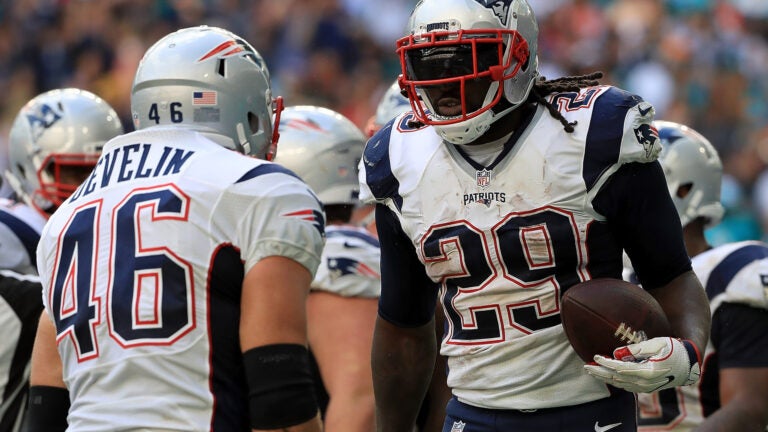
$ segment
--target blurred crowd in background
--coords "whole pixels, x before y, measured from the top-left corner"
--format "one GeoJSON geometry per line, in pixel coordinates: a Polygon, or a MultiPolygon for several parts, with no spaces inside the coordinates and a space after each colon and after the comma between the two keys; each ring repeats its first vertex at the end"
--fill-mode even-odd
{"type": "MultiPolygon", "coordinates": [[[[133,129],[129,109],[132,78],[141,55],[153,43],[174,29],[203,24],[224,27],[244,37],[262,53],[271,71],[275,95],[283,95],[287,105],[316,104],[339,111],[361,127],[373,113],[380,97],[400,71],[394,49],[396,39],[405,34],[408,16],[416,0],[17,0],[0,2],[0,145],[5,152],[9,128],[19,108],[30,98],[51,88],[74,87],[90,90],[107,100],[119,113],[128,132],[133,129]]],[[[655,105],[658,118],[688,124],[705,135],[721,153],[726,174],[723,186],[723,201],[728,211],[722,224],[706,233],[714,245],[735,240],[768,238],[768,0],[529,0],[540,24],[539,54],[542,74],[548,78],[604,71],[603,83],[616,85],[638,94],[655,105]]]]}

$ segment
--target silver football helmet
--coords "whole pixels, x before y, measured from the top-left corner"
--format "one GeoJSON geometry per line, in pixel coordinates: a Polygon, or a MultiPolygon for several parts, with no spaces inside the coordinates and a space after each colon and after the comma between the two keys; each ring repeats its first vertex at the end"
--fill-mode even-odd
{"type": "Polygon", "coordinates": [[[683,227],[700,216],[707,220],[706,226],[717,225],[722,219],[725,210],[720,201],[722,176],[723,167],[717,151],[707,139],[696,131],[684,125],[673,122],[657,120],[652,123],[657,130],[662,146],[660,161],[666,177],[668,188],[681,220],[683,227]],[[683,194],[681,188],[690,189],[683,194]]]}
{"type": "Polygon", "coordinates": [[[365,127],[365,133],[368,137],[372,137],[375,133],[391,120],[395,117],[403,113],[411,110],[410,100],[403,93],[398,80],[395,80],[386,91],[379,102],[375,113],[368,121],[365,127]]]}
{"type": "Polygon", "coordinates": [[[387,90],[378,104],[375,115],[375,122],[378,126],[382,126],[398,115],[411,110],[409,99],[403,95],[399,84],[396,80],[387,90]]]}
{"type": "Polygon", "coordinates": [[[314,106],[295,106],[284,109],[280,129],[280,150],[274,161],[293,171],[303,179],[317,195],[323,205],[346,204],[354,205],[358,203],[359,188],[357,169],[366,140],[362,131],[351,121],[342,115],[330,109],[314,106]]]}
{"type": "Polygon", "coordinates": [[[282,98],[273,98],[268,68],[261,56],[249,43],[229,31],[217,27],[199,26],[179,30],[164,37],[147,50],[138,67],[131,92],[131,107],[135,128],[141,129],[160,124],[175,124],[188,125],[206,135],[224,147],[263,159],[273,159],[277,140],[277,127],[282,109],[282,98]]]}
{"type": "Polygon", "coordinates": [[[534,15],[526,0],[421,0],[416,6],[409,20],[410,34],[396,42],[401,64],[400,84],[407,94],[419,122],[435,126],[437,132],[444,140],[456,144],[470,143],[486,132],[491,124],[525,102],[538,76],[537,46],[538,26],[534,15]],[[454,101],[444,102],[429,92],[450,93],[454,101]],[[504,108],[496,107],[503,96],[510,104],[504,108]],[[485,94],[475,98],[474,92],[486,89],[485,94]]]}
{"type": "Polygon", "coordinates": [[[33,98],[19,110],[11,129],[9,140],[9,166],[5,176],[18,198],[44,214],[51,213],[74,192],[78,185],[66,178],[70,171],[89,172],[95,166],[105,142],[125,131],[115,110],[101,98],[87,91],[73,88],[67,88],[48,91],[33,98]]]}

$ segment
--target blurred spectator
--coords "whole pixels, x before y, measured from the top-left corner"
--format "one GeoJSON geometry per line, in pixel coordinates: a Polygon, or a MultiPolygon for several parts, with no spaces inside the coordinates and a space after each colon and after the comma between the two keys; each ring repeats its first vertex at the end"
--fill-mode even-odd
{"type": "Polygon", "coordinates": [[[749,197],[744,189],[732,175],[724,175],[722,181],[722,192],[721,201],[726,212],[721,223],[708,229],[704,233],[708,243],[715,247],[729,243],[747,240],[761,239],[762,229],[759,221],[752,209],[749,197]]]}

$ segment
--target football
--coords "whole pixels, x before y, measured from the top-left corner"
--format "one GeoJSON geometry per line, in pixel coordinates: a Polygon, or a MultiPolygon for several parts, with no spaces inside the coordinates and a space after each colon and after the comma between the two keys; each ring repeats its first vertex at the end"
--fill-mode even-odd
{"type": "Polygon", "coordinates": [[[648,293],[639,286],[620,279],[604,278],[597,278],[569,287],[562,298],[561,309],[562,324],[569,342],[581,359],[587,363],[593,362],[593,356],[599,354],[611,357],[615,348],[655,337],[671,335],[670,326],[665,313],[657,301],[648,293]]]}

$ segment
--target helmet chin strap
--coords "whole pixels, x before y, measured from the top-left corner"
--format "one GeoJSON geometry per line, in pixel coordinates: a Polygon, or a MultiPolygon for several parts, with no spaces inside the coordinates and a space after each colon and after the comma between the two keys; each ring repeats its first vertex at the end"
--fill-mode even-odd
{"type": "Polygon", "coordinates": [[[251,149],[250,142],[249,142],[245,132],[243,123],[239,123],[236,125],[236,129],[239,143],[243,150],[243,154],[250,154],[251,149]]]}

